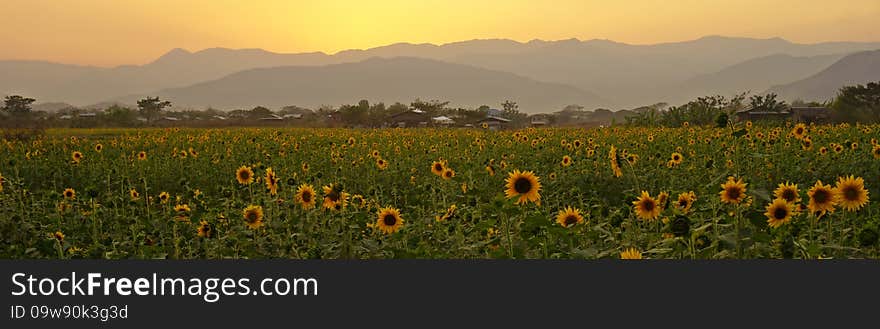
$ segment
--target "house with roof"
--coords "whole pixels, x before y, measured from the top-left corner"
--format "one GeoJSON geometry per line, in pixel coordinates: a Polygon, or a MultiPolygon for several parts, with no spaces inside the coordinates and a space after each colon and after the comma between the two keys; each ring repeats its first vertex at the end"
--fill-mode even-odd
{"type": "Polygon", "coordinates": [[[434,125],[441,126],[447,126],[445,127],[451,126],[455,124],[455,122],[452,118],[445,116],[438,116],[432,118],[432,122],[434,125]]]}
{"type": "Polygon", "coordinates": [[[485,127],[491,130],[503,129],[509,124],[511,120],[498,116],[494,116],[490,115],[483,119],[482,119],[477,122],[481,127],[485,127]]]}
{"type": "Polygon", "coordinates": [[[738,120],[743,121],[775,120],[783,121],[789,119],[791,115],[791,112],[787,110],[778,111],[767,111],[760,109],[751,108],[742,110],[736,112],[736,116],[738,120]]]}
{"type": "Polygon", "coordinates": [[[790,111],[791,113],[791,119],[796,122],[811,123],[818,123],[829,122],[831,119],[831,111],[826,107],[791,107],[790,111]]]}
{"type": "Polygon", "coordinates": [[[427,126],[431,118],[430,118],[426,112],[416,109],[409,110],[394,114],[390,116],[389,121],[392,126],[399,127],[414,127],[427,126]]]}

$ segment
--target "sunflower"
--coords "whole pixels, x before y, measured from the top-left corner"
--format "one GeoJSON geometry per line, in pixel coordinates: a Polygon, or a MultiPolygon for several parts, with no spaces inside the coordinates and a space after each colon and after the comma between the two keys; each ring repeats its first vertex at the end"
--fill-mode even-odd
{"type": "Polygon", "coordinates": [[[845,177],[839,177],[835,187],[838,192],[839,204],[842,208],[848,211],[857,211],[868,203],[869,199],[868,192],[864,187],[864,178],[851,176],[845,177]]]}
{"type": "Polygon", "coordinates": [[[301,168],[304,173],[307,173],[309,171],[309,167],[308,163],[302,163],[301,168]]]}
{"type": "Polygon", "coordinates": [[[494,176],[495,174],[495,170],[491,165],[487,165],[485,168],[486,172],[491,176],[494,176]]]}
{"type": "Polygon", "coordinates": [[[52,234],[52,237],[58,241],[59,243],[63,243],[65,236],[61,231],[57,231],[52,234]]]}
{"type": "Polygon", "coordinates": [[[787,183],[780,183],[778,187],[773,192],[777,199],[782,199],[789,203],[796,203],[801,202],[801,197],[798,193],[798,189],[797,184],[787,183]]]}
{"type": "Polygon", "coordinates": [[[137,155],[138,160],[146,160],[147,158],[147,153],[144,151],[140,151],[137,155]]]}
{"type": "Polygon", "coordinates": [[[103,149],[103,145],[99,143],[97,145],[96,143],[94,150],[95,148],[95,151],[100,153],[103,149]]]}
{"type": "Polygon", "coordinates": [[[76,194],[75,190],[71,188],[68,188],[64,190],[62,194],[63,194],[64,198],[69,199],[75,199],[76,194]]]}
{"type": "Polygon", "coordinates": [[[578,224],[583,223],[584,219],[579,209],[570,207],[566,207],[566,208],[559,212],[556,218],[557,223],[564,227],[569,227],[578,224]]]}
{"type": "Polygon", "coordinates": [[[876,159],[880,159],[880,145],[875,145],[872,150],[873,157],[876,159]]]}
{"type": "Polygon", "coordinates": [[[661,212],[661,208],[657,201],[651,197],[647,191],[642,191],[640,197],[635,201],[633,201],[634,209],[638,217],[645,220],[652,221],[658,218],[661,212]]]}
{"type": "Polygon", "coordinates": [[[377,227],[383,232],[387,234],[391,234],[397,232],[402,227],[403,223],[403,219],[401,218],[399,210],[395,208],[388,207],[382,208],[377,212],[377,221],[375,227],[377,227]]]}
{"type": "Polygon", "coordinates": [[[670,160],[669,160],[671,164],[675,165],[679,165],[681,164],[683,160],[683,156],[679,153],[677,152],[675,152],[671,154],[670,160]]]}
{"type": "Polygon", "coordinates": [[[322,205],[324,209],[340,210],[346,207],[348,199],[348,193],[344,192],[339,184],[331,184],[323,187],[324,197],[322,205]]]}
{"type": "Polygon", "coordinates": [[[263,224],[263,208],[258,205],[250,205],[243,210],[243,216],[245,223],[248,227],[252,229],[256,229],[260,228],[263,224]]]}
{"type": "Polygon", "coordinates": [[[623,174],[620,165],[617,153],[617,149],[613,146],[611,146],[609,153],[609,158],[614,177],[621,177],[623,174]]]}
{"type": "Polygon", "coordinates": [[[675,207],[684,213],[688,213],[696,199],[696,194],[692,191],[687,192],[679,194],[678,199],[675,205],[675,207]]]}
{"type": "Polygon", "coordinates": [[[629,248],[627,249],[626,249],[620,253],[620,259],[625,259],[629,260],[636,259],[643,259],[642,255],[637,249],[633,248],[629,248]]]}
{"type": "Polygon", "coordinates": [[[438,176],[442,176],[445,168],[445,161],[433,161],[431,167],[431,172],[436,175],[438,176]]]}
{"type": "Polygon", "coordinates": [[[273,169],[270,167],[266,169],[265,177],[265,181],[266,187],[269,191],[271,196],[277,195],[278,183],[279,180],[276,175],[273,169]]]}
{"type": "Polygon", "coordinates": [[[795,211],[795,205],[781,198],[777,198],[771,203],[767,205],[765,214],[768,218],[767,222],[770,227],[777,228],[790,222],[792,215],[795,211]]]}
{"type": "Polygon", "coordinates": [[[842,145],[838,144],[834,144],[833,147],[834,152],[837,153],[841,153],[844,149],[844,147],[842,145]]]}
{"type": "Polygon", "coordinates": [[[204,220],[200,221],[199,226],[197,229],[197,234],[199,237],[206,238],[210,238],[213,234],[213,227],[207,221],[204,220]]]}
{"type": "Polygon", "coordinates": [[[164,204],[165,203],[170,199],[170,194],[166,192],[162,192],[159,194],[159,198],[160,202],[164,204]]]}
{"type": "Polygon", "coordinates": [[[298,187],[296,191],[295,198],[296,202],[300,204],[302,208],[307,210],[315,208],[316,202],[316,194],[314,189],[312,185],[307,184],[303,184],[298,187]]]}
{"type": "Polygon", "coordinates": [[[668,205],[669,193],[665,191],[661,191],[658,195],[657,199],[657,203],[661,210],[661,211],[666,209],[667,205],[668,205]]]}
{"type": "Polygon", "coordinates": [[[533,202],[539,205],[541,197],[539,193],[541,188],[541,185],[538,177],[531,171],[523,171],[515,170],[509,174],[509,176],[506,180],[506,198],[512,198],[518,196],[517,204],[522,204],[528,202],[533,202]]]}
{"type": "Polygon", "coordinates": [[[387,161],[381,158],[377,158],[376,160],[376,164],[377,166],[380,170],[384,170],[387,169],[388,165],[387,161]]]}
{"type": "Polygon", "coordinates": [[[82,153],[78,151],[73,151],[71,157],[73,162],[75,163],[79,163],[83,158],[84,157],[82,153]]]}
{"type": "Polygon", "coordinates": [[[809,210],[814,213],[819,213],[834,212],[838,199],[838,195],[837,190],[828,185],[823,184],[821,181],[817,181],[815,185],[807,192],[810,199],[808,206],[809,210]]]}
{"type": "Polygon", "coordinates": [[[133,201],[139,199],[139,192],[135,189],[133,188],[129,190],[130,199],[133,201]]]}
{"type": "Polygon", "coordinates": [[[371,153],[371,157],[376,158],[378,158],[380,156],[380,152],[377,150],[372,150],[371,153]]]}
{"type": "Polygon", "coordinates": [[[728,177],[727,181],[721,185],[722,190],[719,194],[722,202],[730,204],[738,204],[744,200],[746,196],[746,184],[740,179],[735,180],[734,177],[728,177]]]}
{"type": "Polygon", "coordinates": [[[241,166],[236,172],[236,179],[240,185],[248,185],[254,182],[254,174],[251,168],[247,166],[241,166]]]}
{"type": "Polygon", "coordinates": [[[176,219],[179,220],[184,221],[189,219],[189,213],[191,212],[191,208],[186,204],[177,204],[179,205],[175,205],[174,210],[176,213],[176,219]]]}
{"type": "Polygon", "coordinates": [[[572,163],[572,159],[570,156],[566,155],[564,156],[563,157],[561,163],[563,167],[567,167],[571,165],[572,163]]]}
{"type": "Polygon", "coordinates": [[[819,152],[822,156],[823,155],[827,154],[828,150],[826,147],[822,146],[823,147],[820,147],[819,152]]]}
{"type": "Polygon", "coordinates": [[[445,168],[444,170],[443,168],[443,175],[439,176],[442,177],[444,178],[442,179],[452,179],[452,177],[455,177],[455,170],[453,170],[449,168],[445,168]]]}

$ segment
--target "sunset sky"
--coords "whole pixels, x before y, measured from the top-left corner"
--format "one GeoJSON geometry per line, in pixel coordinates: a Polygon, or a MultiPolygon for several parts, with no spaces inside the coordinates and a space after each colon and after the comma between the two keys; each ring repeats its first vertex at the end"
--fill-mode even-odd
{"type": "Polygon", "coordinates": [[[533,39],[606,39],[635,44],[683,41],[707,35],[720,35],[764,38],[781,37],[799,43],[830,41],[880,41],[880,0],[632,0],[628,1],[586,0],[525,1],[515,0],[448,0],[428,1],[406,0],[367,1],[324,0],[318,1],[268,0],[237,1],[223,0],[1,0],[0,59],[35,59],[66,63],[106,66],[146,63],[175,47],[194,51],[212,47],[259,48],[277,52],[321,51],[331,53],[346,49],[374,47],[399,42],[438,44],[471,39],[506,38],[524,42],[533,39]]]}

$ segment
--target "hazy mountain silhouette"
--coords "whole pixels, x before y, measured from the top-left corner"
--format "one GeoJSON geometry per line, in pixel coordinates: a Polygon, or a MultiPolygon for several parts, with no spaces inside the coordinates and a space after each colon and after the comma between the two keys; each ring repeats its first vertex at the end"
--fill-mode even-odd
{"type": "MultiPolygon", "coordinates": [[[[598,94],[622,107],[631,107],[663,101],[672,102],[681,101],[690,96],[679,87],[698,76],[720,71],[732,65],[756,58],[782,54],[798,57],[843,54],[880,48],[880,43],[837,42],[813,44],[795,44],[779,38],[759,39],[710,36],[691,41],[645,45],[634,45],[604,40],[582,40],[573,39],[553,41],[532,40],[524,43],[503,39],[473,40],[438,45],[401,43],[364,50],[348,50],[332,55],[322,53],[280,54],[258,49],[238,49],[212,48],[194,52],[176,48],[148,64],[104,68],[59,64],[35,61],[0,61],[0,93],[17,93],[36,98],[42,102],[66,102],[76,105],[86,105],[125,95],[147,93],[166,88],[181,87],[220,78],[233,73],[249,69],[282,66],[312,66],[356,62],[375,57],[420,57],[508,72],[540,81],[566,84],[598,94]]],[[[746,89],[757,90],[766,84],[766,76],[756,75],[754,81],[745,75],[737,85],[757,85],[746,89]]]]}
{"type": "Polygon", "coordinates": [[[680,97],[679,99],[669,100],[675,103],[683,102],[700,96],[711,95],[720,95],[727,96],[746,91],[761,92],[773,86],[803,79],[828,67],[845,55],[841,54],[805,57],[799,57],[783,54],[778,54],[751,59],[728,67],[713,73],[699,75],[688,80],[681,84],[676,91],[669,93],[680,97]]]}
{"type": "Polygon", "coordinates": [[[862,84],[874,81],[880,81],[880,49],[852,54],[841,59],[824,70],[804,79],[787,84],[772,87],[767,91],[778,94],[784,100],[825,101],[834,98],[840,88],[847,85],[862,84]]]}
{"type": "MultiPolygon", "coordinates": [[[[196,84],[188,87],[166,89],[152,94],[171,101],[178,106],[210,106],[223,109],[250,108],[258,105],[276,108],[288,105],[306,106],[314,108],[326,104],[336,105],[355,102],[361,99],[389,104],[397,101],[408,103],[417,98],[424,100],[449,100],[453,106],[476,107],[485,104],[495,106],[508,99],[518,102],[522,111],[533,112],[551,112],[570,104],[585,104],[591,107],[607,105],[605,101],[591,93],[566,85],[540,82],[527,78],[508,73],[420,58],[399,57],[390,59],[374,58],[355,63],[336,64],[324,66],[293,66],[253,69],[235,73],[220,79],[196,84]]],[[[142,96],[131,96],[121,100],[130,101],[142,96]]]]}

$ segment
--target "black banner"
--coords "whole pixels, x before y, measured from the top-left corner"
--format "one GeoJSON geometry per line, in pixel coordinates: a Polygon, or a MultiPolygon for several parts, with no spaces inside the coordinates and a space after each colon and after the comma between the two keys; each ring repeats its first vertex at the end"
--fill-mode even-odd
{"type": "Polygon", "coordinates": [[[623,325],[678,326],[747,325],[761,327],[774,322],[789,327],[797,323],[819,324],[825,321],[835,326],[862,320],[875,321],[876,300],[880,289],[880,261],[716,261],[694,262],[668,261],[559,261],[538,260],[500,261],[439,260],[319,261],[271,260],[257,261],[227,260],[219,261],[2,261],[3,328],[93,328],[97,327],[130,328],[192,325],[226,327],[273,323],[283,327],[337,327],[341,326],[392,327],[444,326],[464,327],[501,325],[556,327],[566,323],[586,327],[603,322],[623,325]]]}

